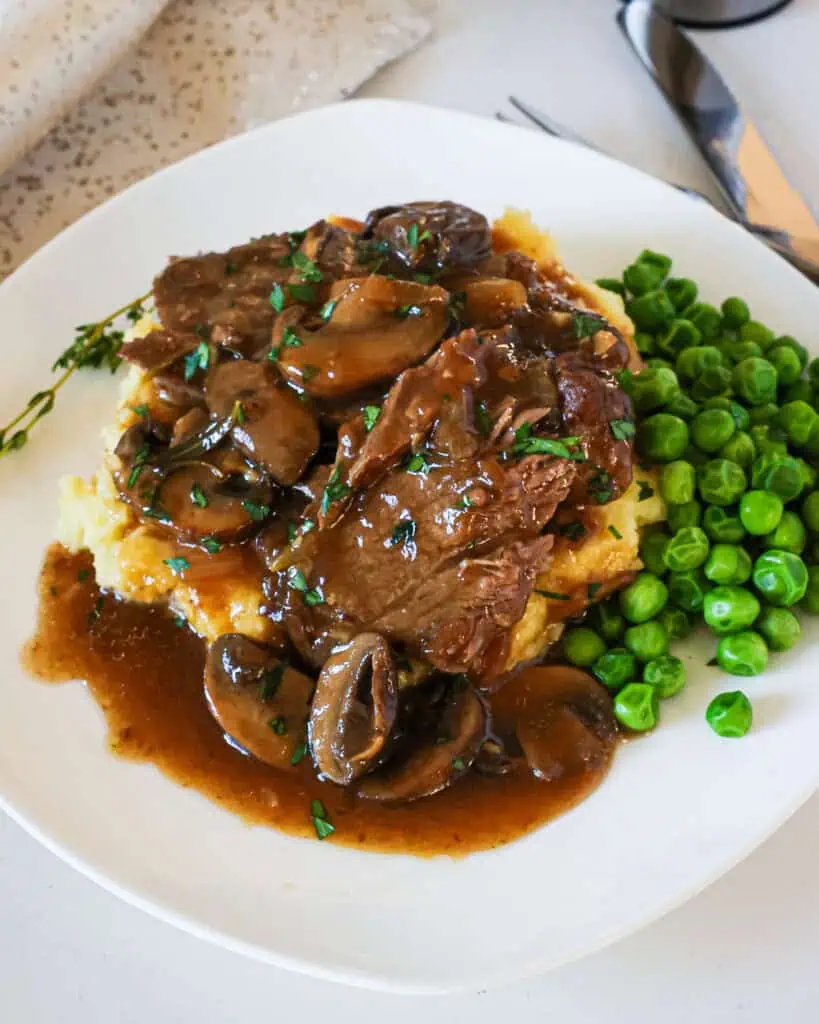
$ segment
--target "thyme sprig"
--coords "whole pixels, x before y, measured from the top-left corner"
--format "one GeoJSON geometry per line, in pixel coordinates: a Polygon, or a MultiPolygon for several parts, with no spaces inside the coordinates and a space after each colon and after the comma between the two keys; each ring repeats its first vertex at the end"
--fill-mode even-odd
{"type": "Polygon", "coordinates": [[[123,332],[111,326],[119,317],[124,316],[132,323],[136,323],[145,313],[143,305],[151,295],[150,291],[118,309],[100,322],[79,325],[73,342],[58,358],[51,367],[52,372],[63,371],[52,386],[33,395],[22,411],[0,430],[0,457],[20,449],[27,443],[30,432],[36,424],[54,408],[57,393],[77,369],[107,367],[113,374],[122,362],[119,352],[124,338],[123,332]]]}

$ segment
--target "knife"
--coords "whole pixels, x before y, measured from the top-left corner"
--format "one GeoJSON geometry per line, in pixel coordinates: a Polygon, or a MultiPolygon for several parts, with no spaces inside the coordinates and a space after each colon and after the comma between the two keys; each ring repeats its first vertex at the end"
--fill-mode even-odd
{"type": "Polygon", "coordinates": [[[757,129],[738,103],[714,67],[681,29],[649,0],[631,0],[619,9],[617,20],[635,52],[662,91],[701,152],[739,222],[819,285],[819,223],[806,202],[786,177],[757,129]]]}

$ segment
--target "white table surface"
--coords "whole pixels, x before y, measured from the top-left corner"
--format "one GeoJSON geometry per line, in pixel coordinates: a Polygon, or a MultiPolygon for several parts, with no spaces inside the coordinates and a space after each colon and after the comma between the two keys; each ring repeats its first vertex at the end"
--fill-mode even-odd
{"type": "MultiPolygon", "coordinates": [[[[427,1024],[488,1024],[499,1019],[619,1024],[724,1024],[809,1023],[819,1019],[819,888],[816,884],[816,859],[819,848],[819,795],[815,797],[766,844],[729,875],[673,914],[617,946],[517,987],[449,998],[399,997],[348,989],[263,966],[194,939],[118,901],[49,854],[4,816],[0,816],[0,1023],[5,1024],[189,1024],[210,1024],[255,1019],[346,1022],[374,1021],[387,1014],[392,1024],[408,1024],[422,1015],[427,1024]]],[[[402,97],[491,115],[509,91],[520,94],[617,156],[651,172],[705,190],[712,188],[694,151],[620,37],[613,21],[614,0],[443,0],[437,39],[381,75],[363,90],[365,95],[402,97]]],[[[799,0],[765,24],[699,38],[754,116],[796,184],[819,206],[819,0],[799,0]]]]}

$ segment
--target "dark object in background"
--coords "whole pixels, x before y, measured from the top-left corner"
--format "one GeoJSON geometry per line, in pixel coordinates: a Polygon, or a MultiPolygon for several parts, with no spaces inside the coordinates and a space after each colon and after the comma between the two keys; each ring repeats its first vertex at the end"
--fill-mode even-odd
{"type": "Polygon", "coordinates": [[[788,4],[791,0],[655,0],[657,6],[667,12],[679,23],[690,27],[709,28],[724,28],[741,26],[768,16],[788,4]]]}

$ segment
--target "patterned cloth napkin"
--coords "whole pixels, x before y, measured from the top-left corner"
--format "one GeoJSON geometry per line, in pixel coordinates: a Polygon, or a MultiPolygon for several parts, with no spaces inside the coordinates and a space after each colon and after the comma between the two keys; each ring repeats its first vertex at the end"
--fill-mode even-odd
{"type": "Polygon", "coordinates": [[[411,50],[430,33],[434,0],[129,0],[0,0],[0,279],[66,225],[109,196],[160,167],[237,132],[286,114],[348,96],[381,66],[411,50]]]}

